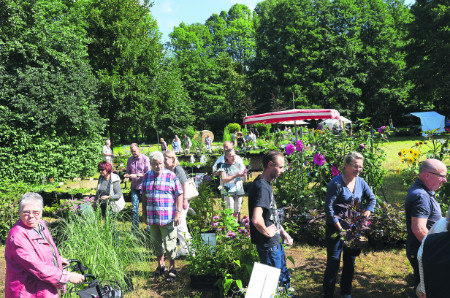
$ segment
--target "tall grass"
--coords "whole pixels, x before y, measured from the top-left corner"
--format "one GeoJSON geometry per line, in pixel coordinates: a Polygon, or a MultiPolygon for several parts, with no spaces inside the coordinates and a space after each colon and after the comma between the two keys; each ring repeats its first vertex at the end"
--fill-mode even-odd
{"type": "Polygon", "coordinates": [[[75,213],[71,215],[59,225],[58,238],[60,254],[67,258],[76,258],[89,268],[86,273],[94,275],[100,281],[104,281],[104,284],[116,283],[125,291],[128,287],[126,279],[130,279],[135,275],[141,276],[148,274],[147,269],[142,269],[136,266],[138,264],[148,266],[150,259],[150,254],[147,249],[148,245],[145,240],[146,238],[143,232],[132,233],[118,230],[117,227],[116,215],[110,215],[102,218],[100,207],[96,212],[91,209],[81,213],[75,213]]]}

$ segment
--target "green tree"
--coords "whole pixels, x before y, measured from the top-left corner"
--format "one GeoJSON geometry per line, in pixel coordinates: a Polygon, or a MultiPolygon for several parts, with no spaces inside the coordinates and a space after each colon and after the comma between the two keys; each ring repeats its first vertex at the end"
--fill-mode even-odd
{"type": "Polygon", "coordinates": [[[292,108],[292,99],[297,107],[309,107],[315,105],[328,108],[335,108],[352,117],[363,117],[375,114],[376,121],[380,122],[387,119],[391,111],[399,108],[407,97],[408,87],[404,80],[405,67],[403,47],[404,27],[408,20],[408,9],[401,2],[393,1],[387,3],[381,0],[361,1],[331,1],[325,0],[315,1],[274,0],[259,3],[255,9],[256,55],[253,65],[253,93],[259,111],[292,108]]]}
{"type": "Polygon", "coordinates": [[[88,61],[86,32],[74,6],[68,6],[62,0],[32,1],[24,1],[0,0],[0,9],[0,83],[2,87],[0,99],[0,111],[3,115],[0,119],[0,175],[8,179],[35,182],[47,177],[62,178],[72,178],[79,175],[89,175],[92,171],[92,164],[100,157],[98,146],[104,124],[98,113],[95,99],[96,81],[88,61]]]}
{"type": "MultiPolygon", "coordinates": [[[[184,91],[179,89],[171,90],[170,86],[175,81],[173,75],[179,73],[175,70],[165,68],[164,54],[156,21],[150,14],[151,5],[149,1],[121,0],[88,0],[85,5],[87,13],[87,20],[89,36],[92,41],[89,45],[89,57],[93,68],[99,80],[99,97],[101,101],[100,113],[108,120],[109,137],[113,139],[118,135],[123,143],[132,140],[145,141],[150,137],[146,133],[154,134],[152,127],[168,112],[162,109],[161,100],[167,101],[169,96],[172,101],[178,98],[182,114],[190,114],[190,103],[186,102],[184,91]]],[[[186,125],[186,121],[177,117],[172,119],[174,127],[182,127],[186,125]]]]}
{"type": "Polygon", "coordinates": [[[410,9],[415,19],[409,25],[409,43],[406,48],[408,52],[408,56],[407,60],[409,69],[409,76],[414,83],[414,87],[409,104],[410,107],[419,107],[423,110],[438,109],[446,115],[450,115],[450,109],[448,103],[450,99],[450,61],[449,57],[450,49],[450,32],[449,28],[450,20],[450,0],[435,0],[431,1],[417,0],[410,9]]]}

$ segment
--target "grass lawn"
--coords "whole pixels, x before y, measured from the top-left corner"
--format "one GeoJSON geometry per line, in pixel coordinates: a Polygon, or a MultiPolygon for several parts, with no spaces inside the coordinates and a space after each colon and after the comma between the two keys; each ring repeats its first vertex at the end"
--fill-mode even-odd
{"type": "MultiPolygon", "coordinates": [[[[412,270],[405,255],[405,249],[398,250],[376,251],[357,257],[352,297],[408,297],[411,289],[408,285],[412,284],[412,270]]],[[[287,255],[293,257],[295,264],[288,262],[288,267],[292,269],[292,285],[295,289],[295,294],[301,297],[322,297],[322,281],[326,260],[326,250],[322,247],[303,245],[295,245],[286,249],[287,255]]],[[[126,295],[126,297],[213,297],[219,294],[209,292],[203,293],[195,292],[190,289],[190,283],[186,268],[188,264],[183,260],[177,261],[177,266],[180,270],[180,275],[175,283],[168,284],[164,278],[144,278],[157,267],[156,259],[149,264],[133,264],[133,268],[129,268],[130,271],[141,272],[133,280],[135,291],[126,295]]],[[[384,165],[387,170],[382,189],[378,194],[389,202],[403,203],[404,198],[409,187],[408,183],[404,185],[403,180],[409,178],[402,173],[397,173],[407,167],[402,163],[397,153],[404,148],[409,148],[422,138],[397,138],[383,145],[387,155],[384,165]]],[[[3,295],[5,266],[4,255],[4,247],[0,247],[0,295],[3,295]]],[[[130,229],[130,223],[126,222],[118,225],[119,230],[126,234],[130,229]]],[[[242,208],[242,215],[248,214],[247,200],[245,196],[242,208]]],[[[119,148],[115,152],[125,154],[129,148],[119,148]]],[[[156,146],[148,147],[149,152],[156,150],[156,146]]],[[[335,293],[339,293],[339,282],[335,293]]],[[[449,166],[450,160],[444,161],[449,166]]],[[[143,152],[148,153],[144,148],[143,152]]],[[[252,178],[256,177],[255,173],[252,178]]]]}

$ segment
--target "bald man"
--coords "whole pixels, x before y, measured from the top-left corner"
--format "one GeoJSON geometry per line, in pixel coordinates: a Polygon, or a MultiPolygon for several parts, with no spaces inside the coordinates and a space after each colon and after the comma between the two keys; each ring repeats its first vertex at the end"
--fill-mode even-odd
{"type": "Polygon", "coordinates": [[[441,209],[436,199],[435,192],[441,187],[443,183],[447,181],[447,168],[444,163],[436,159],[428,159],[421,164],[419,171],[419,177],[411,187],[408,192],[405,202],[405,207],[407,231],[407,247],[406,251],[408,259],[414,271],[414,291],[420,281],[419,271],[417,257],[418,250],[424,237],[427,235],[428,231],[436,222],[442,218],[441,209]]]}

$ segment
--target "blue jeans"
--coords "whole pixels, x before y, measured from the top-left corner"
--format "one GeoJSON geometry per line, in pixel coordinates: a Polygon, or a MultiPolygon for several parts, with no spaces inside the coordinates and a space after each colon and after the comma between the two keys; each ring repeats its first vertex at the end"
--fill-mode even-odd
{"type": "Polygon", "coordinates": [[[285,252],[282,244],[281,243],[275,246],[269,247],[257,246],[257,250],[260,258],[260,262],[267,265],[281,269],[279,280],[279,286],[282,286],[289,290],[290,286],[290,274],[288,270],[286,265],[285,252]]]}
{"type": "Polygon", "coordinates": [[[340,281],[341,295],[350,295],[351,293],[353,276],[354,274],[355,256],[352,256],[348,249],[344,245],[343,241],[338,237],[330,237],[338,230],[333,226],[327,225],[326,228],[327,254],[327,263],[323,281],[324,297],[333,297],[337,275],[339,270],[341,253],[343,252],[343,267],[341,279],[340,281]]]}
{"type": "Polygon", "coordinates": [[[136,231],[139,230],[139,203],[141,198],[140,191],[141,190],[135,189],[131,189],[130,193],[131,197],[132,205],[132,231],[136,231]]]}

